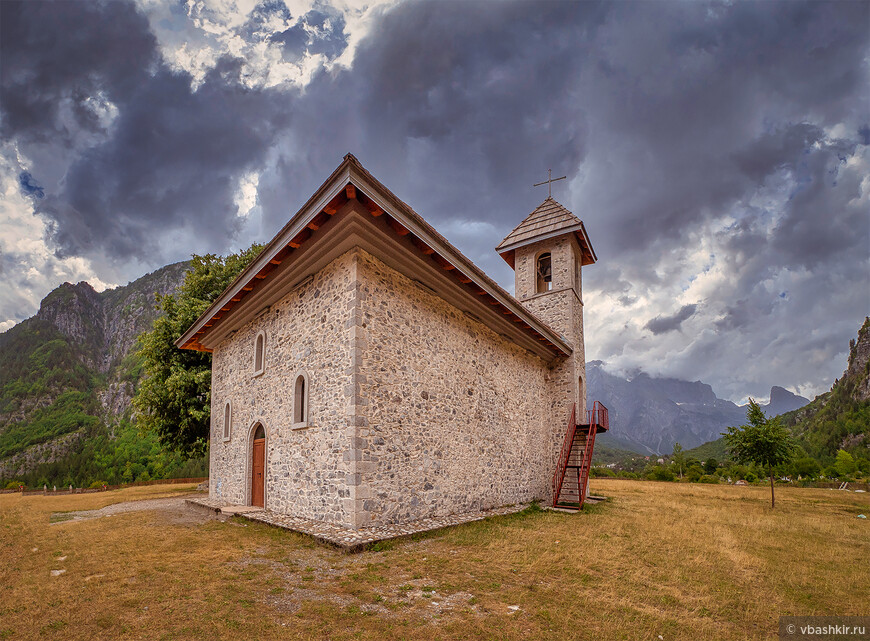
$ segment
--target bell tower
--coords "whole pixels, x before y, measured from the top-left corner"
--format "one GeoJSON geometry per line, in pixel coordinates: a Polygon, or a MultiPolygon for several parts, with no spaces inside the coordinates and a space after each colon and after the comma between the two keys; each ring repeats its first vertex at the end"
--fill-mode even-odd
{"type": "Polygon", "coordinates": [[[567,421],[572,405],[576,403],[578,420],[586,416],[586,377],[583,323],[582,267],[594,263],[597,259],[582,222],[552,197],[548,197],[497,246],[496,250],[515,271],[515,296],[524,306],[561,335],[573,348],[572,355],[554,364],[551,389],[551,420],[557,423],[567,421]]]}

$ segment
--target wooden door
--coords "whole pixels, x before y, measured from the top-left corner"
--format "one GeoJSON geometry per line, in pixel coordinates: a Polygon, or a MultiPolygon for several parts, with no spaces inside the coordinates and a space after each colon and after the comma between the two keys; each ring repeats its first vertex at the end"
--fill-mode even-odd
{"type": "Polygon", "coordinates": [[[253,506],[264,507],[264,484],[265,450],[265,438],[260,439],[255,439],[253,443],[252,472],[252,488],[251,503],[253,506]]]}

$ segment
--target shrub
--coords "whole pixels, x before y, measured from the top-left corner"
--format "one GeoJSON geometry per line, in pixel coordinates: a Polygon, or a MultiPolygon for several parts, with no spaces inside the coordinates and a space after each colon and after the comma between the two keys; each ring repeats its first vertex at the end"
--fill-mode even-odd
{"type": "Polygon", "coordinates": [[[101,481],[96,481],[92,482],[89,486],[90,489],[96,489],[100,488],[104,485],[108,485],[109,484],[104,481],[100,480],[101,481]]]}
{"type": "Polygon", "coordinates": [[[698,482],[701,477],[704,476],[704,471],[700,464],[692,464],[687,471],[686,476],[690,482],[698,482]]]}
{"type": "Polygon", "coordinates": [[[720,480],[718,476],[710,474],[707,474],[700,477],[698,481],[700,483],[715,484],[719,484],[720,480]]]}
{"type": "Polygon", "coordinates": [[[752,483],[758,481],[758,476],[754,473],[750,471],[748,471],[745,475],[744,477],[747,482],[752,483]]]}
{"type": "Polygon", "coordinates": [[[661,481],[674,481],[676,476],[667,468],[663,466],[655,466],[647,472],[647,476],[652,480],[661,481]]]}
{"type": "Polygon", "coordinates": [[[796,475],[806,478],[816,478],[820,472],[820,466],[812,457],[803,457],[795,461],[793,468],[796,475]]]}
{"type": "Polygon", "coordinates": [[[615,477],[616,473],[609,469],[605,467],[592,467],[590,473],[592,477],[600,478],[603,477],[615,477]]]}
{"type": "Polygon", "coordinates": [[[17,490],[23,484],[21,481],[13,480],[8,482],[5,489],[13,489],[17,490]]]}

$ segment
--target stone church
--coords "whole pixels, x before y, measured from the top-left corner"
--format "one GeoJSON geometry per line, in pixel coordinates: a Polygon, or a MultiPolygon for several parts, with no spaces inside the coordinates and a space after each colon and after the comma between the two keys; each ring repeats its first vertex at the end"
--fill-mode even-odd
{"type": "Polygon", "coordinates": [[[515,295],[506,292],[349,154],[260,254],[177,342],[178,347],[213,353],[209,492],[212,499],[355,528],[398,523],[540,500],[582,503],[595,432],[606,429],[606,415],[586,411],[581,269],[597,260],[582,221],[549,197],[500,243],[496,250],[515,271],[515,295]]]}

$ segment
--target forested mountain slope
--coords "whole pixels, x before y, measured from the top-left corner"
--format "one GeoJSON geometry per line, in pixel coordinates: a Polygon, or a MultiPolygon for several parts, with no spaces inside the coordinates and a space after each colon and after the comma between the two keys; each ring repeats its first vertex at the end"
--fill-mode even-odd
{"type": "Polygon", "coordinates": [[[183,465],[178,457],[161,453],[154,438],[139,434],[130,421],[129,405],[140,370],[134,350],[138,334],[150,328],[157,314],[155,294],[173,293],[182,282],[189,263],[170,264],[125,286],[98,293],[87,283],[65,283],[45,297],[37,314],[0,335],[0,480],[25,480],[32,485],[42,482],[59,485],[97,479],[112,482],[165,474],[169,469],[183,465]]]}

